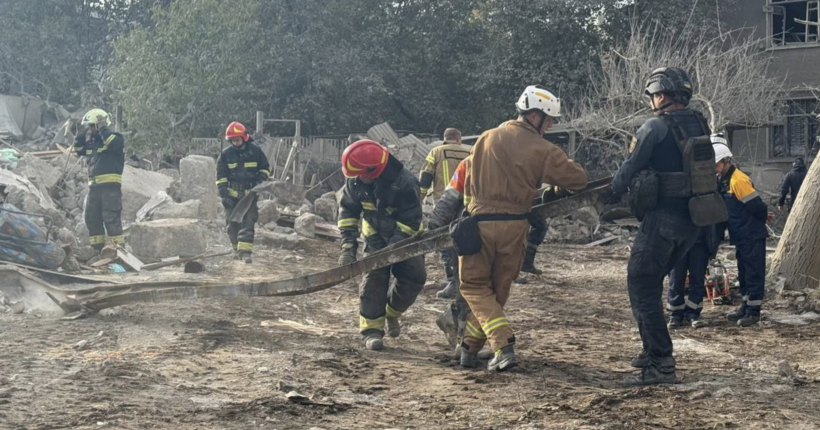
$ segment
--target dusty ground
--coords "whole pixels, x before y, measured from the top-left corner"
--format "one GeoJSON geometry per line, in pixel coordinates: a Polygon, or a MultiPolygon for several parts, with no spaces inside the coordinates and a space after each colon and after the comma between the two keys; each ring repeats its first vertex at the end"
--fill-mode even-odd
{"type": "MultiPolygon", "coordinates": [[[[433,321],[445,304],[428,288],[406,315],[402,338],[389,340],[385,352],[363,351],[357,335],[357,289],[353,281],[314,295],[285,298],[216,300],[128,306],[83,320],[67,321],[37,315],[0,315],[0,429],[250,429],[366,428],[475,429],[687,429],[744,428],[809,429],[820,427],[820,353],[818,324],[797,327],[769,322],[757,328],[742,330],[723,322],[724,307],[706,306],[705,318],[713,324],[697,331],[683,329],[674,334],[682,384],[662,387],[623,388],[619,382],[632,371],[627,362],[640,349],[625,290],[626,246],[593,248],[544,246],[537,262],[548,271],[527,285],[517,285],[508,306],[510,319],[514,322],[523,366],[504,374],[460,370],[449,357],[447,345],[433,321]],[[296,404],[285,397],[292,390],[311,398],[314,404],[296,404]],[[782,377],[779,365],[785,359],[794,370],[794,377],[782,377]]],[[[333,266],[336,245],[318,242],[320,246],[296,258],[284,251],[258,251],[252,270],[259,275],[285,276],[333,266]]],[[[228,259],[211,263],[231,277],[247,267],[228,259]]],[[[427,257],[431,280],[442,277],[437,258],[427,257]]],[[[168,269],[167,276],[179,276],[174,269],[168,269]]]]}

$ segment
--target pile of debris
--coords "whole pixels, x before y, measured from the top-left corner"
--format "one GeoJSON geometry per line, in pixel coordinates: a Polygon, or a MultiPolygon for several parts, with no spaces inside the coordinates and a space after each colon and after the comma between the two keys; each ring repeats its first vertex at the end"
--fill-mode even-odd
{"type": "Polygon", "coordinates": [[[629,241],[637,232],[639,223],[633,218],[624,218],[609,223],[600,220],[597,210],[592,207],[585,207],[565,216],[547,219],[548,227],[545,242],[552,243],[587,244],[593,243],[600,244],[619,241],[624,242],[629,241]]]}

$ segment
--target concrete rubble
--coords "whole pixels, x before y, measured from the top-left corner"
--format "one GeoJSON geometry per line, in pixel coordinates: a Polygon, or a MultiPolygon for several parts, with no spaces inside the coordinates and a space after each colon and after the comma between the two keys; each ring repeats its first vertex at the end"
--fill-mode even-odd
{"type": "Polygon", "coordinates": [[[278,208],[276,202],[272,200],[263,200],[258,202],[258,218],[257,223],[261,225],[266,226],[272,223],[275,225],[276,221],[278,221],[280,217],[280,213],[278,208]]]}
{"type": "Polygon", "coordinates": [[[338,205],[335,192],[328,192],[317,199],[314,203],[314,213],[320,217],[325,221],[329,223],[335,224],[337,220],[338,205]]]}
{"type": "Polygon", "coordinates": [[[189,219],[164,219],[162,220],[138,222],[131,225],[128,241],[132,251],[140,260],[147,261],[176,256],[187,257],[194,256],[205,252],[207,243],[204,228],[197,220],[189,219]]]}
{"type": "Polygon", "coordinates": [[[189,155],[181,160],[179,173],[180,179],[180,185],[179,196],[181,201],[197,200],[202,201],[199,210],[199,214],[202,219],[217,219],[220,207],[216,183],[216,163],[214,159],[210,157],[199,155],[189,155]]]}
{"type": "Polygon", "coordinates": [[[296,233],[304,237],[311,238],[315,238],[316,234],[316,228],[317,216],[313,214],[309,213],[305,213],[296,218],[294,225],[294,229],[296,233]]]}

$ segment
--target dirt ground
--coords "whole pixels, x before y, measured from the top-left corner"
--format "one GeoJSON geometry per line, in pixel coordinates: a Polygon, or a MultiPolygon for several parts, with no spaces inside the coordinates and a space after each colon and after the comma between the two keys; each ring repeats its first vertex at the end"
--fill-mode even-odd
{"type": "MultiPolygon", "coordinates": [[[[706,328],[673,333],[681,383],[669,387],[623,388],[620,381],[633,372],[627,362],[641,347],[628,303],[625,284],[626,245],[591,248],[543,245],[537,263],[546,273],[525,285],[516,285],[507,309],[515,329],[522,366],[501,374],[459,369],[433,320],[447,302],[435,298],[435,289],[426,289],[403,319],[403,335],[397,339],[388,339],[385,352],[364,351],[357,334],[357,285],[353,281],[319,293],[299,297],[215,300],[132,305],[73,322],[32,314],[0,314],[0,428],[5,429],[355,429],[752,429],[820,429],[820,325],[791,326],[767,321],[759,327],[742,330],[723,321],[728,308],[705,305],[706,328]],[[285,397],[292,390],[306,397],[300,404],[285,397]]],[[[252,267],[226,259],[209,263],[209,272],[233,276],[248,274],[283,277],[334,266],[336,244],[317,241],[314,248],[298,254],[279,250],[260,250],[252,267]]],[[[437,257],[427,256],[428,282],[442,280],[437,257]]],[[[164,269],[165,277],[180,277],[179,269],[164,269]]],[[[769,312],[787,312],[771,302],[764,307],[769,312]]]]}

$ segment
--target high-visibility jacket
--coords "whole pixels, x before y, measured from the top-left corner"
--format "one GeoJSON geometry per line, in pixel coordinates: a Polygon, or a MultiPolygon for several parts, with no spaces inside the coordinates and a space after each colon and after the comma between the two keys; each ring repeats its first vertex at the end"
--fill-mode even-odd
{"type": "Polygon", "coordinates": [[[721,189],[729,214],[729,218],[727,222],[731,242],[735,244],[751,240],[763,239],[768,237],[768,231],[766,227],[766,220],[768,216],[768,207],[754,187],[748,175],[747,175],[732,165],[721,182],[721,189]]]}
{"type": "Polygon", "coordinates": [[[231,145],[222,151],[217,162],[217,179],[216,183],[221,197],[241,198],[249,190],[259,183],[267,179],[270,175],[270,166],[267,158],[262,150],[254,143],[253,139],[249,139],[241,148],[231,145]]]}
{"type": "Polygon", "coordinates": [[[119,187],[122,183],[122,175],[124,168],[124,137],[119,133],[111,131],[106,127],[102,127],[96,135],[88,141],[82,133],[75,139],[74,150],[80,156],[84,156],[89,158],[88,168],[89,186],[107,185],[113,184],[119,187]]]}
{"type": "Polygon", "coordinates": [[[359,223],[361,218],[361,232],[365,239],[369,253],[382,248],[390,244],[412,236],[423,228],[422,220],[423,216],[418,183],[415,177],[394,157],[390,155],[384,171],[372,184],[365,184],[357,178],[349,178],[345,183],[339,209],[338,226],[341,232],[343,247],[358,247],[357,239],[359,235],[359,223]]]}
{"type": "Polygon", "coordinates": [[[470,151],[467,147],[458,142],[450,141],[445,141],[444,143],[433,148],[427,156],[419,177],[421,196],[425,197],[428,193],[431,187],[435,201],[439,200],[459,163],[469,155],[470,151]]]}

